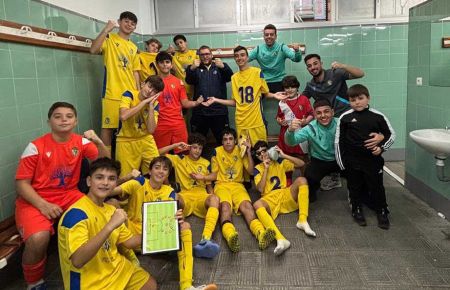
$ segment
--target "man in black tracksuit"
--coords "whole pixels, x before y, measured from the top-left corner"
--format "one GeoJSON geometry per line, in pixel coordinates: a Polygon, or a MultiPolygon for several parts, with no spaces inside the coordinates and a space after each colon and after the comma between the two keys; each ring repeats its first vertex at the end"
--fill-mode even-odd
{"type": "Polygon", "coordinates": [[[339,120],[336,132],[335,146],[337,162],[341,169],[346,170],[347,180],[347,184],[352,207],[352,215],[357,223],[362,226],[367,225],[361,207],[363,198],[370,193],[373,208],[377,212],[378,226],[384,229],[388,229],[389,225],[388,212],[384,187],[383,184],[383,172],[384,160],[381,154],[391,146],[395,138],[395,133],[390,124],[389,120],[381,113],[368,107],[370,98],[368,89],[362,85],[358,84],[351,87],[347,93],[350,103],[352,109],[342,114],[339,120]],[[370,150],[366,148],[364,141],[368,139],[371,132],[380,133],[384,135],[384,139],[374,148],[370,150]]]}
{"type": "MultiPolygon", "coordinates": [[[[229,66],[218,58],[214,59],[211,50],[208,46],[201,46],[198,51],[200,60],[194,60],[194,63],[186,68],[186,76],[185,80],[187,84],[194,85],[194,100],[198,99],[201,95],[206,102],[209,97],[213,97],[223,99],[227,99],[226,83],[230,81],[233,72],[229,66]]],[[[210,128],[215,138],[217,144],[221,144],[221,134],[224,128],[229,126],[228,111],[226,106],[216,103],[207,107],[202,105],[193,108],[192,115],[190,122],[191,128],[191,132],[196,132],[201,134],[206,137],[210,128]]]]}

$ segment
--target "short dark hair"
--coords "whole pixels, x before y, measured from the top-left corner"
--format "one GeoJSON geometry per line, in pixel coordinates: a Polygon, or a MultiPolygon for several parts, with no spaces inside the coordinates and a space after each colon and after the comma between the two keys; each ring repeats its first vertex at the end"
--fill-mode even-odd
{"type": "Polygon", "coordinates": [[[121,165],[119,161],[113,160],[107,157],[103,157],[97,159],[90,164],[89,169],[89,175],[87,175],[92,177],[92,176],[97,170],[101,169],[105,169],[109,171],[115,171],[118,177],[120,175],[121,169],[121,165]]]}
{"type": "Polygon", "coordinates": [[[56,102],[52,104],[53,105],[49,108],[48,115],[48,119],[50,119],[54,111],[58,108],[68,108],[72,110],[74,113],[76,117],[77,115],[77,111],[75,107],[71,104],[67,102],[56,102]]]}
{"type": "Polygon", "coordinates": [[[144,82],[150,85],[156,92],[160,92],[164,90],[164,83],[160,76],[156,75],[151,75],[153,76],[149,76],[144,82]]]}
{"type": "Polygon", "coordinates": [[[320,99],[316,101],[315,101],[313,105],[313,108],[314,110],[319,107],[326,106],[330,106],[328,107],[332,108],[332,106],[330,102],[326,99],[320,99]]]}
{"type": "Polygon", "coordinates": [[[320,55],[316,54],[309,54],[305,56],[304,60],[305,64],[306,64],[308,60],[312,58],[317,58],[320,62],[321,58],[320,55]]]}
{"type": "Polygon", "coordinates": [[[282,84],[283,88],[286,88],[293,87],[298,89],[300,86],[300,84],[296,76],[290,75],[286,76],[282,79],[282,84]]]}
{"type": "Polygon", "coordinates": [[[136,23],[137,25],[138,20],[136,15],[133,13],[129,11],[125,11],[120,14],[119,20],[126,19],[128,19],[136,23]]]}
{"type": "Polygon", "coordinates": [[[204,45],[200,46],[201,47],[197,50],[199,51],[205,49],[207,49],[211,51],[211,48],[210,47],[206,45],[204,45]]]}
{"type": "Polygon", "coordinates": [[[239,51],[244,50],[246,53],[248,57],[248,51],[246,47],[239,45],[237,46],[233,49],[233,52],[234,54],[238,52],[239,51]]]}
{"type": "Polygon", "coordinates": [[[230,127],[225,127],[223,131],[221,133],[221,140],[223,140],[223,137],[226,135],[231,135],[235,138],[233,139],[237,139],[237,135],[236,130],[230,127]]]}
{"type": "Polygon", "coordinates": [[[162,48],[162,44],[159,40],[155,38],[152,38],[144,42],[148,45],[151,43],[156,43],[158,46],[158,50],[162,48]]]}
{"type": "Polygon", "coordinates": [[[277,32],[277,27],[276,29],[275,25],[271,24],[267,24],[264,28],[263,31],[268,30],[275,30],[275,35],[277,32]]]}
{"type": "Polygon", "coordinates": [[[190,145],[197,144],[203,147],[205,145],[206,141],[205,137],[202,135],[198,133],[191,133],[188,138],[188,144],[190,145]]]}
{"type": "Polygon", "coordinates": [[[162,51],[158,53],[156,57],[156,61],[157,63],[162,62],[166,60],[170,60],[168,61],[172,62],[172,57],[169,53],[165,51],[162,51]]]}
{"type": "Polygon", "coordinates": [[[187,40],[185,36],[180,34],[176,35],[175,35],[173,39],[173,41],[175,44],[177,40],[181,39],[185,42],[187,42],[187,40]]]}
{"type": "Polygon", "coordinates": [[[259,149],[263,147],[268,148],[268,144],[267,142],[263,140],[260,140],[256,142],[252,149],[255,152],[259,149]]]}
{"type": "Polygon", "coordinates": [[[167,171],[171,172],[172,170],[172,164],[169,158],[165,156],[158,156],[151,161],[149,166],[149,170],[151,170],[156,163],[161,163],[166,166],[167,166],[169,170],[167,171]]]}
{"type": "Polygon", "coordinates": [[[370,97],[368,88],[361,84],[355,84],[348,89],[347,93],[348,99],[357,97],[361,95],[366,95],[364,96],[370,97]]]}

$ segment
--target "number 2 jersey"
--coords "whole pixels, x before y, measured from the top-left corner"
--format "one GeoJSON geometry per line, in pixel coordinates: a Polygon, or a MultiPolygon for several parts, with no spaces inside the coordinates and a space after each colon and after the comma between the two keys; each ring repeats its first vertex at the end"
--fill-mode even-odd
{"type": "MultiPolygon", "coordinates": [[[[279,189],[283,189],[287,187],[286,172],[292,172],[294,169],[294,163],[286,159],[279,160],[271,162],[268,169],[268,173],[266,178],[266,182],[263,193],[260,195],[263,196],[269,193],[274,190],[279,189]]],[[[261,164],[256,165],[254,171],[254,181],[256,185],[261,181],[263,173],[266,170],[263,163],[259,163],[261,164]]]]}
{"type": "Polygon", "coordinates": [[[262,111],[261,95],[269,92],[268,87],[260,68],[255,67],[250,67],[242,71],[237,72],[231,77],[232,91],[232,96],[236,103],[235,123],[237,128],[256,128],[264,125],[262,111]]]}

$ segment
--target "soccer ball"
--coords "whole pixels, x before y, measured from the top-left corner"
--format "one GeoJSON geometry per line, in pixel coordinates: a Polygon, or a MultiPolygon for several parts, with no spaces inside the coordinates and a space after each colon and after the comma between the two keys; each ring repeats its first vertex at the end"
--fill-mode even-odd
{"type": "Polygon", "coordinates": [[[276,149],[275,147],[271,147],[267,152],[270,159],[274,161],[278,160],[279,158],[279,153],[276,149]]]}

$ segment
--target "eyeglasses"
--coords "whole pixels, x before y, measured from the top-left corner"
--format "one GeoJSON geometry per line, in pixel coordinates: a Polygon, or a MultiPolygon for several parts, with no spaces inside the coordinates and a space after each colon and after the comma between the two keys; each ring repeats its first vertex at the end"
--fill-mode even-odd
{"type": "Polygon", "coordinates": [[[256,156],[259,156],[263,153],[267,152],[267,150],[268,149],[264,148],[260,150],[255,152],[256,156]]]}

